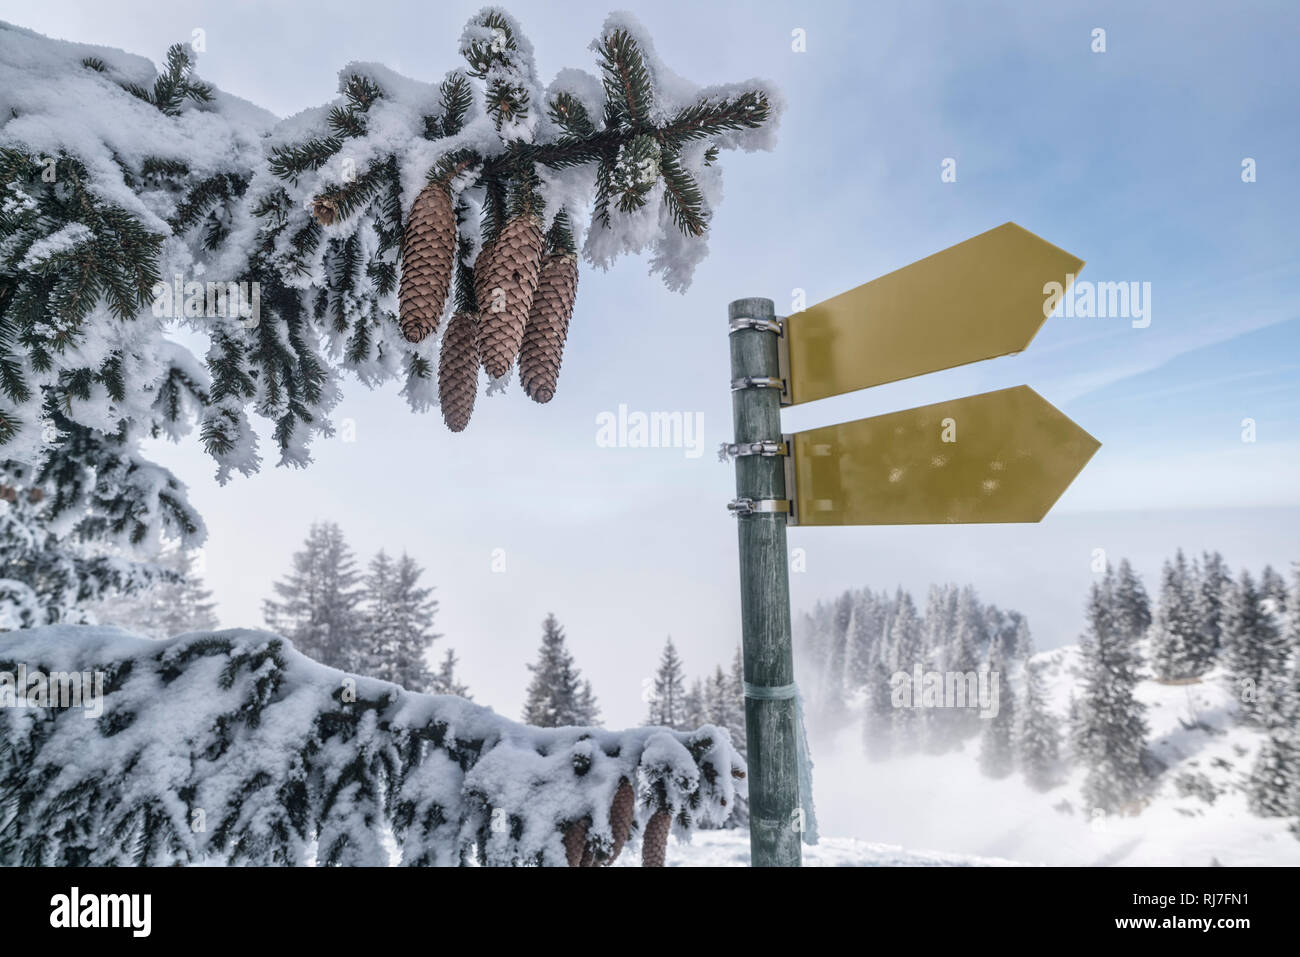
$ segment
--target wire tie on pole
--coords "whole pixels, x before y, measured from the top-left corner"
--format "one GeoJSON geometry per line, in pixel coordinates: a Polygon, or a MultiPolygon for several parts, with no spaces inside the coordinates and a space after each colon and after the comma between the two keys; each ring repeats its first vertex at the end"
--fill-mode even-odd
{"type": "Polygon", "coordinates": [[[795,683],[778,686],[764,686],[752,684],[746,681],[743,685],[743,696],[755,700],[795,700],[795,717],[797,728],[796,745],[800,800],[800,806],[804,813],[804,824],[800,837],[805,844],[816,845],[819,840],[812,786],[812,765],[806,730],[802,697],[795,683]]]}

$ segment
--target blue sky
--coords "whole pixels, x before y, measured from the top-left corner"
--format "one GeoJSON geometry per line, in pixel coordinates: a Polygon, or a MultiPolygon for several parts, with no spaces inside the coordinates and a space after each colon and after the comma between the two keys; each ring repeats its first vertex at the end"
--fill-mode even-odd
{"type": "MultiPolygon", "coordinates": [[[[775,153],[723,154],[726,195],[712,229],[711,251],[685,296],[667,292],[636,258],[602,273],[585,267],[559,394],[548,407],[532,406],[518,392],[480,401],[468,432],[452,437],[435,415],[412,417],[393,390],[370,394],[354,383],[338,413],[355,421],[356,441],[320,443],[308,472],[271,471],[220,490],[195,444],[157,450],[188,483],[212,530],[205,563],[227,625],[258,625],[258,607],[312,520],[338,520],[360,553],[406,548],[425,565],[443,603],[439,626],[461,655],[478,699],[514,713],[545,612],[558,614],[614,725],[639,720],[641,678],[650,673],[665,635],[672,633],[693,672],[728,657],[738,638],[734,529],[722,506],[732,494],[732,474],[711,452],[731,430],[725,314],[729,299],[767,295],[786,313],[795,288],[816,302],[1011,219],[1088,261],[1080,279],[1151,283],[1151,321],[1052,318],[1025,353],[790,410],[789,431],[1027,382],[1103,442],[1103,448],[1041,526],[794,530],[790,544],[808,549],[809,570],[792,583],[797,605],[852,585],[925,587],[931,580],[971,581],[989,600],[1025,610],[1043,646],[1074,639],[1094,546],[1134,558],[1154,588],[1160,558],[1177,547],[1221,547],[1235,566],[1300,559],[1300,307],[1300,156],[1294,110],[1300,13],[1294,3],[1203,4],[631,3],[671,68],[701,85],[764,75],[783,88],[788,104],[775,153]],[[619,408],[703,413],[707,453],[692,460],[676,450],[598,448],[595,416],[619,408]],[[957,182],[940,182],[940,163],[955,158],[957,182]],[[1257,182],[1241,182],[1243,158],[1256,160],[1257,182]],[[807,52],[791,51],[792,30],[806,30],[807,52]],[[1106,53],[1089,50],[1096,27],[1106,30],[1106,53]],[[1242,419],[1256,420],[1257,441],[1242,442],[1242,419]],[[506,572],[491,571],[493,549],[505,549],[506,572]]],[[[328,100],[344,62],[371,59],[427,81],[454,65],[456,38],[477,3],[258,3],[0,3],[0,17],[54,36],[116,46],[155,58],[197,26],[208,31],[200,75],[282,115],[328,100]]],[[[544,77],[566,66],[594,67],[588,46],[611,8],[602,3],[508,3],[532,40],[544,77]]]]}

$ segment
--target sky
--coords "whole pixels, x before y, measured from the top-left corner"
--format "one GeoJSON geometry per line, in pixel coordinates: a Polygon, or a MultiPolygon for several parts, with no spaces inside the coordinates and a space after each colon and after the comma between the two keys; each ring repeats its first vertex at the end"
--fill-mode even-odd
{"type": "MultiPolygon", "coordinates": [[[[450,435],[436,414],[412,415],[393,387],[372,393],[352,381],[336,416],[347,436],[317,443],[309,470],[272,469],[220,488],[197,442],[149,449],[187,484],[211,531],[202,564],[225,626],[260,626],[260,607],[313,521],[338,521],[360,556],[406,550],[423,565],[441,603],[436,625],[457,652],[476,700],[517,715],[545,614],[556,613],[612,727],[643,720],[642,688],[670,634],[693,676],[729,660],[740,637],[732,471],[713,453],[731,434],[726,305],[736,297],[768,296],[785,315],[800,294],[812,304],[1010,220],[1087,261],[1080,280],[1149,283],[1147,318],[1050,318],[1026,352],[786,410],[784,430],[803,429],[1026,383],[1102,442],[1101,450],[1040,525],[792,529],[790,547],[804,549],[807,570],[791,576],[795,612],[848,587],[926,589],[932,581],[972,583],[986,600],[1026,612],[1040,648],[1076,640],[1095,548],[1132,560],[1154,592],[1161,561],[1176,549],[1221,549],[1234,568],[1300,560],[1300,309],[1293,291],[1300,279],[1300,143],[1293,117],[1300,10],[1294,3],[870,3],[632,3],[669,67],[699,85],[768,77],[787,99],[775,151],[722,155],[726,193],[711,228],[710,252],[684,295],[667,291],[641,258],[622,259],[605,273],[584,265],[559,392],[546,407],[527,402],[517,389],[479,401],[468,431],[450,435]],[[703,415],[703,451],[601,447],[596,419],[621,408],[703,415]],[[940,178],[946,160],[955,161],[956,181],[940,178]]],[[[159,60],[169,44],[205,30],[201,77],[284,116],[333,98],[339,69],[352,60],[375,61],[429,82],[457,63],[456,40],[478,3],[0,2],[0,17],[54,37],[115,46],[159,60]]],[[[512,2],[547,79],[564,67],[596,68],[590,45],[613,6],[512,2]]]]}

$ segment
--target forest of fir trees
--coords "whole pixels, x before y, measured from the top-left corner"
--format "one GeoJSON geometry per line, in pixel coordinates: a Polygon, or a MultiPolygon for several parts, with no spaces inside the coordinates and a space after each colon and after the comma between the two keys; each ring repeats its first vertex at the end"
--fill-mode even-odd
{"type": "MultiPolygon", "coordinates": [[[[1064,721],[1049,709],[1041,661],[1035,661],[1028,623],[1020,613],[981,603],[972,587],[932,586],[922,611],[908,592],[849,591],[803,615],[797,630],[797,655],[816,727],[831,733],[859,720],[865,754],[873,761],[916,752],[939,754],[974,743],[982,772],[997,779],[1019,770],[1032,787],[1045,791],[1062,784],[1071,764],[1085,769],[1082,798],[1087,807],[1111,813],[1139,813],[1164,769],[1150,751],[1145,708],[1135,692],[1143,680],[1174,684],[1225,681],[1237,703],[1235,721],[1262,732],[1262,744],[1243,785],[1252,811],[1265,816],[1300,817],[1300,566],[1294,567],[1290,584],[1270,566],[1256,578],[1244,569],[1234,575],[1218,552],[1190,559],[1180,550],[1164,564],[1155,602],[1127,559],[1105,569],[1089,590],[1079,647],[1082,668],[1064,721]],[[982,720],[977,708],[900,707],[897,690],[918,666],[923,672],[1001,674],[998,709],[982,720]]],[[[1198,789],[1185,772],[1175,784],[1180,792],[1198,789]]]]}

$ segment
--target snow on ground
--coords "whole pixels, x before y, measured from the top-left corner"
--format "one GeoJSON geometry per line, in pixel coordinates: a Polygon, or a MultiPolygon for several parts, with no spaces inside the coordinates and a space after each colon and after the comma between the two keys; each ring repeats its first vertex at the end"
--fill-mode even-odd
{"type": "MultiPolygon", "coordinates": [[[[1015,862],[1000,859],[934,852],[906,850],[894,845],[868,842],[850,838],[823,838],[817,846],[803,847],[803,865],[815,867],[958,866],[1014,866],[1015,862]]],[[[695,833],[689,846],[670,840],[667,851],[667,865],[683,867],[744,867],[750,864],[749,834],[745,828],[720,831],[700,831],[695,833]]],[[[624,852],[615,866],[640,866],[639,849],[634,846],[624,852]]]]}
{"type": "MultiPolygon", "coordinates": [[[[1084,770],[1072,767],[1060,785],[1043,794],[1030,789],[1018,773],[998,782],[982,775],[977,768],[978,740],[969,741],[963,751],[941,755],[914,755],[873,764],[862,755],[858,722],[843,729],[832,742],[813,741],[816,797],[822,833],[918,848],[940,848],[949,853],[1053,865],[1153,865],[1202,866],[1217,862],[1225,866],[1300,865],[1300,842],[1286,830],[1290,820],[1251,815],[1240,787],[1252,764],[1263,735],[1234,723],[1235,704],[1221,672],[1216,669],[1195,685],[1171,686],[1143,680],[1137,694],[1146,705],[1152,751],[1167,765],[1148,806],[1135,816],[1094,816],[1080,799],[1084,770]],[[1174,781],[1184,774],[1203,774],[1215,793],[1212,803],[1196,795],[1181,796],[1174,781]]],[[[1064,719],[1071,689],[1078,687],[1079,652],[1074,645],[1041,654],[1051,708],[1064,719]]]]}

